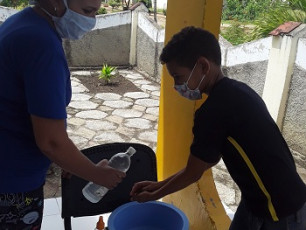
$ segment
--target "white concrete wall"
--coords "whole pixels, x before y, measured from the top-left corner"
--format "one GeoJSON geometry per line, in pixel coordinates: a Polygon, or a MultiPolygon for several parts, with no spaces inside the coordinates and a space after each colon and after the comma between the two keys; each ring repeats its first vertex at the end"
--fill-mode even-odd
{"type": "Polygon", "coordinates": [[[68,59],[68,64],[72,67],[99,67],[106,63],[110,65],[123,66],[128,66],[130,61],[130,46],[132,15],[131,11],[122,11],[122,12],[100,15],[98,15],[96,24],[92,31],[84,36],[81,40],[73,41],[65,40],[63,44],[67,59],[68,59]]]}
{"type": "Polygon", "coordinates": [[[165,34],[165,30],[159,28],[158,24],[148,17],[148,14],[141,12],[138,18],[137,40],[136,65],[137,69],[141,71],[146,73],[151,79],[157,82],[160,82],[161,70],[162,66],[159,61],[159,57],[161,53],[163,47],[165,34]]]}
{"type": "Polygon", "coordinates": [[[156,23],[152,21],[148,16],[147,18],[147,13],[141,13],[139,14],[138,23],[138,27],[142,30],[155,42],[164,42],[165,35],[165,31],[163,28],[162,30],[157,28],[156,23]]]}
{"type": "Polygon", "coordinates": [[[227,48],[228,49],[223,50],[222,63],[223,66],[227,66],[227,67],[244,64],[247,63],[264,61],[269,59],[269,54],[271,47],[272,42],[272,38],[268,36],[268,38],[261,39],[253,42],[251,42],[236,46],[227,48]]]}
{"type": "Polygon", "coordinates": [[[306,69],[306,38],[301,38],[303,39],[299,39],[297,50],[297,53],[295,63],[298,67],[303,68],[305,71],[306,69]]]}
{"type": "Polygon", "coordinates": [[[93,30],[102,29],[120,26],[122,25],[131,24],[131,11],[121,11],[123,12],[113,13],[109,14],[99,15],[96,17],[97,21],[95,26],[93,29],[93,30]]]}
{"type": "Polygon", "coordinates": [[[9,8],[0,6],[0,23],[5,21],[8,17],[16,13],[17,12],[19,11],[11,8],[9,8]]]}

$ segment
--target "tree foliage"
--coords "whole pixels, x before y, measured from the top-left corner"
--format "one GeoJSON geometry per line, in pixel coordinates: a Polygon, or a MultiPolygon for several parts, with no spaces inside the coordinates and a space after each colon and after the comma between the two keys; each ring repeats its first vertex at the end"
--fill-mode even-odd
{"type": "Polygon", "coordinates": [[[2,6],[9,7],[18,8],[22,8],[26,6],[27,6],[29,1],[27,0],[3,0],[0,4],[2,6]]]}
{"type": "Polygon", "coordinates": [[[231,20],[235,19],[241,21],[250,21],[255,19],[260,15],[268,8],[272,7],[282,1],[280,0],[226,0],[223,9],[222,19],[225,20],[231,20]]]}
{"type": "Polygon", "coordinates": [[[306,0],[289,0],[282,3],[272,8],[270,8],[263,12],[254,22],[256,26],[252,34],[252,39],[256,39],[267,36],[269,33],[280,25],[286,22],[291,21],[306,23],[306,0]]]}

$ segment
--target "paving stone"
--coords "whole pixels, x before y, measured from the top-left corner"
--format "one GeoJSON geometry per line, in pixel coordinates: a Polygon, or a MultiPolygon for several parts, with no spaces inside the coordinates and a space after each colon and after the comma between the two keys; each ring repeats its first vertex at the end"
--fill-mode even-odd
{"type": "Polygon", "coordinates": [[[114,130],[116,129],[118,125],[108,121],[92,120],[88,121],[86,121],[85,127],[89,129],[97,131],[102,130],[114,130]]]}
{"type": "Polygon", "coordinates": [[[104,112],[96,110],[90,110],[88,111],[82,111],[76,114],[75,116],[80,118],[89,119],[102,119],[109,115],[108,114],[104,112]]]}
{"type": "Polygon", "coordinates": [[[140,105],[147,107],[155,107],[159,106],[159,102],[158,100],[150,99],[139,99],[135,101],[135,104],[140,105]]]}
{"type": "Polygon", "coordinates": [[[148,129],[152,127],[152,125],[151,121],[141,118],[133,118],[131,119],[126,119],[124,123],[125,126],[128,127],[142,129],[148,129]]]}
{"type": "Polygon", "coordinates": [[[218,163],[218,164],[213,167],[216,167],[217,168],[225,171],[228,172],[227,168],[223,160],[221,159],[218,163]]]}
{"type": "Polygon", "coordinates": [[[89,90],[84,86],[80,84],[81,85],[75,86],[77,87],[72,87],[72,92],[74,93],[78,93],[89,92],[89,90]]]}
{"type": "Polygon", "coordinates": [[[138,137],[139,137],[139,139],[150,142],[157,142],[157,131],[148,131],[140,133],[138,137]]]}
{"type": "Polygon", "coordinates": [[[91,76],[100,75],[101,74],[101,70],[91,70],[90,73],[91,71],[91,76]]]}
{"type": "Polygon", "coordinates": [[[77,81],[73,80],[72,82],[71,80],[71,86],[74,87],[79,86],[81,83],[77,81]]]}
{"type": "Polygon", "coordinates": [[[72,135],[74,131],[73,131],[72,127],[68,125],[66,129],[66,132],[69,134],[67,135],[72,135]]]}
{"type": "Polygon", "coordinates": [[[94,140],[100,142],[104,143],[113,142],[122,142],[126,141],[117,133],[112,131],[108,132],[104,132],[101,134],[95,137],[94,140]]]}
{"type": "Polygon", "coordinates": [[[142,85],[141,88],[142,89],[144,90],[155,91],[159,90],[159,87],[151,85],[142,85]]]}
{"type": "Polygon", "coordinates": [[[151,92],[151,95],[155,96],[160,97],[160,91],[155,91],[151,92]]]}
{"type": "Polygon", "coordinates": [[[73,94],[72,95],[72,99],[70,100],[75,101],[87,101],[93,97],[87,94],[81,94],[75,93],[73,94]]]}
{"type": "Polygon", "coordinates": [[[134,74],[127,74],[125,77],[129,79],[135,80],[138,79],[143,79],[143,76],[142,75],[133,73],[134,74]]]}
{"type": "Polygon", "coordinates": [[[142,112],[144,112],[146,109],[146,107],[138,105],[135,105],[131,108],[142,112]]]}
{"type": "Polygon", "coordinates": [[[215,183],[220,199],[228,206],[234,204],[235,204],[235,190],[228,187],[221,183],[219,183],[215,181],[215,183]]]}
{"type": "Polygon", "coordinates": [[[143,113],[139,111],[131,109],[118,109],[114,110],[112,114],[115,115],[125,118],[140,117],[141,117],[143,113]]]}
{"type": "Polygon", "coordinates": [[[77,109],[81,109],[85,110],[92,109],[96,109],[99,105],[96,103],[94,103],[90,101],[73,101],[69,104],[69,108],[70,107],[77,109]]]}
{"type": "Polygon", "coordinates": [[[84,127],[80,127],[80,128],[75,131],[74,130],[74,135],[80,136],[85,138],[88,139],[92,139],[95,135],[96,133],[93,131],[84,127]]]}
{"type": "Polygon", "coordinates": [[[123,97],[122,100],[128,102],[134,103],[134,99],[126,97],[123,97]]]}
{"type": "Polygon", "coordinates": [[[151,82],[147,80],[137,80],[132,82],[135,84],[146,85],[151,84],[151,82]]]}
{"type": "Polygon", "coordinates": [[[147,98],[150,96],[148,93],[140,92],[128,92],[130,93],[126,93],[125,92],[124,97],[129,97],[134,99],[147,98]]]}
{"type": "Polygon", "coordinates": [[[134,85],[140,89],[142,85],[140,84],[135,83],[134,85]]]}
{"type": "Polygon", "coordinates": [[[76,82],[81,83],[81,81],[77,78],[72,76],[70,77],[71,81],[72,82],[76,82]]]}
{"type": "MultiPolygon", "coordinates": [[[[238,206],[236,205],[228,205],[229,209],[233,211],[235,213],[237,209],[238,206]]],[[[233,215],[229,216],[232,217],[232,216],[233,215]]]]}
{"type": "Polygon", "coordinates": [[[149,98],[156,100],[158,100],[159,102],[160,98],[161,97],[151,95],[151,97],[149,98]]]}
{"type": "Polygon", "coordinates": [[[127,74],[133,74],[133,71],[131,70],[119,70],[119,73],[122,74],[126,75],[127,74]]]}
{"type": "Polygon", "coordinates": [[[69,125],[81,126],[81,125],[85,124],[85,120],[78,118],[77,118],[72,117],[68,119],[67,122],[69,125]]]}
{"type": "Polygon", "coordinates": [[[116,116],[112,115],[113,116],[109,116],[104,119],[106,119],[111,122],[118,123],[116,124],[121,124],[123,120],[123,118],[121,117],[116,116]]]}
{"type": "Polygon", "coordinates": [[[154,122],[158,120],[158,117],[154,115],[148,114],[146,114],[141,117],[143,118],[151,121],[155,121],[154,122]]]}
{"type": "Polygon", "coordinates": [[[101,111],[105,112],[112,111],[113,111],[113,108],[111,108],[107,106],[100,106],[98,109],[101,111]]]}
{"type": "Polygon", "coordinates": [[[104,105],[112,108],[126,108],[134,104],[131,102],[124,101],[120,100],[116,101],[106,101],[102,104],[104,105]]]}
{"type": "Polygon", "coordinates": [[[152,107],[154,108],[150,108],[146,109],[146,113],[153,115],[158,117],[159,115],[159,107],[152,107]]]}
{"type": "Polygon", "coordinates": [[[100,105],[103,103],[103,100],[94,98],[92,98],[89,100],[100,105]]]}
{"type": "Polygon", "coordinates": [[[69,136],[69,137],[78,148],[81,149],[83,145],[87,143],[88,141],[89,140],[85,138],[80,136],[74,136],[73,135],[69,136]]]}
{"type": "Polygon", "coordinates": [[[135,129],[131,128],[128,128],[120,126],[120,127],[117,128],[116,131],[117,132],[122,134],[126,136],[131,138],[133,137],[135,133],[135,129]]]}
{"type": "Polygon", "coordinates": [[[99,93],[95,95],[95,98],[97,98],[101,99],[105,101],[110,101],[119,100],[121,97],[121,95],[114,93],[99,93]]]}
{"type": "Polygon", "coordinates": [[[139,139],[133,138],[129,141],[132,143],[136,143],[143,144],[147,146],[149,146],[149,143],[147,143],[144,141],[139,139]]]}
{"type": "Polygon", "coordinates": [[[68,106],[69,107],[66,107],[67,114],[67,118],[70,118],[68,116],[72,117],[78,112],[80,112],[76,109],[72,108],[68,106]]]}
{"type": "Polygon", "coordinates": [[[91,75],[91,71],[75,71],[71,72],[72,76],[90,76],[91,75]]]}

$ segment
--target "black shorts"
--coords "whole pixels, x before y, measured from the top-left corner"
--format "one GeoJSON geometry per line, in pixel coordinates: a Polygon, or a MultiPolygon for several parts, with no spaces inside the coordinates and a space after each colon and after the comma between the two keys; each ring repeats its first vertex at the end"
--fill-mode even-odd
{"type": "Polygon", "coordinates": [[[44,202],[43,185],[41,187],[32,191],[23,193],[0,193],[0,230],[40,230],[41,226],[43,214],[43,206],[44,202]]]}

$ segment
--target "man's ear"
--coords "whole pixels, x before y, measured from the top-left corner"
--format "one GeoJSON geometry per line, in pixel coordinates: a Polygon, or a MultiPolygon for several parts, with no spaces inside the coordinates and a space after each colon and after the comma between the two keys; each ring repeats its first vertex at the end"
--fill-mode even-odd
{"type": "Polygon", "coordinates": [[[201,56],[200,58],[199,56],[198,63],[199,64],[200,64],[202,68],[202,72],[204,76],[204,74],[206,75],[208,74],[211,68],[211,65],[210,61],[206,58],[201,56]]]}
{"type": "Polygon", "coordinates": [[[61,17],[63,16],[66,10],[66,8],[64,4],[63,0],[49,0],[49,4],[53,7],[52,12],[53,13],[54,11],[54,16],[61,17]]]}

